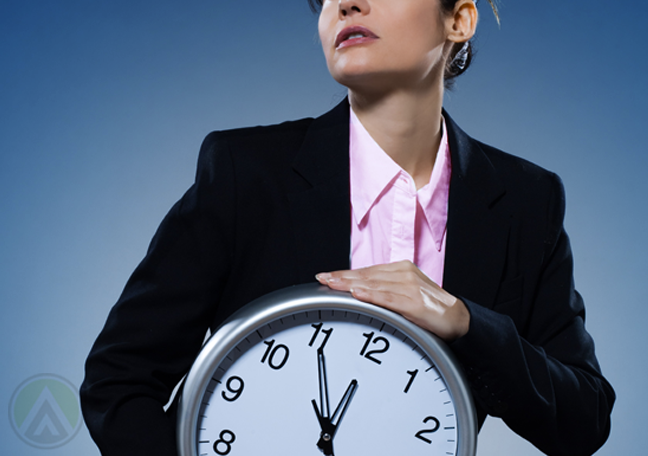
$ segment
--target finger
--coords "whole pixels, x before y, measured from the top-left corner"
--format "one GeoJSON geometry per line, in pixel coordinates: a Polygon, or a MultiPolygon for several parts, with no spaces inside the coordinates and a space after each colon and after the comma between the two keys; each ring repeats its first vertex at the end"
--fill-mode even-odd
{"type": "Polygon", "coordinates": [[[345,270],[340,270],[328,272],[323,272],[316,274],[316,279],[321,282],[327,280],[332,277],[341,278],[353,278],[369,276],[379,272],[385,272],[404,271],[409,270],[414,271],[418,271],[418,269],[414,264],[409,261],[402,261],[398,262],[381,264],[361,268],[345,270]]]}
{"type": "Polygon", "coordinates": [[[369,289],[361,287],[354,287],[350,289],[351,293],[356,299],[374,304],[387,309],[400,313],[404,312],[411,300],[409,296],[401,290],[396,289],[382,290],[369,289]]]}

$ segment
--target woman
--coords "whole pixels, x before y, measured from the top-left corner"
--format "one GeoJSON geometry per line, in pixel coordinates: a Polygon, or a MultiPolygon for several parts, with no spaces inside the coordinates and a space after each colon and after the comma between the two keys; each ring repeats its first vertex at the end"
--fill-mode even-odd
{"type": "Polygon", "coordinates": [[[323,0],[319,22],[320,36],[331,76],[348,88],[350,97],[324,116],[271,126],[211,133],[201,147],[196,181],[161,224],[147,254],[130,279],[88,358],[86,379],[81,390],[86,423],[103,454],[175,454],[174,415],[163,410],[174,386],[189,369],[208,328],[214,329],[235,310],[254,299],[278,288],[316,280],[333,288],[352,292],[356,298],[393,309],[446,340],[466,369],[482,424],[487,414],[501,417],[512,429],[549,455],[590,455],[608,438],[614,391],[600,373],[591,339],[584,328],[584,306],[573,286],[571,250],[562,225],[565,196],[558,176],[466,136],[442,109],[443,89],[470,64],[469,43],[475,32],[478,14],[473,0],[323,0]]]}

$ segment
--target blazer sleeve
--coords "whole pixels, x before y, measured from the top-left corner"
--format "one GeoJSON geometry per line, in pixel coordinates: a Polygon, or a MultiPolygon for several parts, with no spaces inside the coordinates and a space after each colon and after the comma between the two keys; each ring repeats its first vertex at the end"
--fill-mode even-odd
{"type": "Polygon", "coordinates": [[[149,454],[173,456],[177,454],[175,439],[175,419],[162,408],[168,402],[174,387],[188,370],[203,341],[229,270],[231,260],[235,221],[232,164],[227,145],[212,133],[202,144],[195,182],[165,217],[153,239],[145,257],[133,273],[93,347],[86,362],[86,375],[80,391],[83,414],[90,433],[104,455],[123,456],[149,454]]]}
{"type": "Polygon", "coordinates": [[[584,328],[585,312],[582,298],[574,288],[573,277],[573,258],[568,238],[563,227],[564,207],[564,190],[558,177],[554,175],[540,274],[532,297],[531,310],[523,337],[510,317],[463,298],[471,314],[470,330],[465,336],[453,342],[451,346],[465,368],[477,406],[490,415],[502,418],[510,428],[548,455],[591,455],[606,441],[610,430],[610,414],[615,398],[614,390],[603,377],[595,356],[593,340],[584,328]]]}

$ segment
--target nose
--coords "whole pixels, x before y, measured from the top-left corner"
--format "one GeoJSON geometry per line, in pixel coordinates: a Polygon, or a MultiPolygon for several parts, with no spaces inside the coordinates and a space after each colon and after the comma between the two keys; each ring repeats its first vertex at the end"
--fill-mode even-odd
{"type": "Polygon", "coordinates": [[[366,14],[369,8],[366,0],[339,0],[339,16],[342,18],[349,17],[358,14],[366,14]]]}

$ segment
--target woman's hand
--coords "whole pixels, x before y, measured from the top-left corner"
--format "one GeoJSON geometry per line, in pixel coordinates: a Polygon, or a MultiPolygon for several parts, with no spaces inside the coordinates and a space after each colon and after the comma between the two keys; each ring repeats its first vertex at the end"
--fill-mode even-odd
{"type": "Polygon", "coordinates": [[[355,270],[344,270],[317,274],[316,278],[322,284],[336,290],[350,291],[356,299],[374,304],[395,311],[419,326],[430,331],[446,341],[451,341],[467,334],[470,321],[470,314],[464,303],[444,290],[431,280],[410,261],[402,261],[394,263],[378,265],[355,270]]]}

